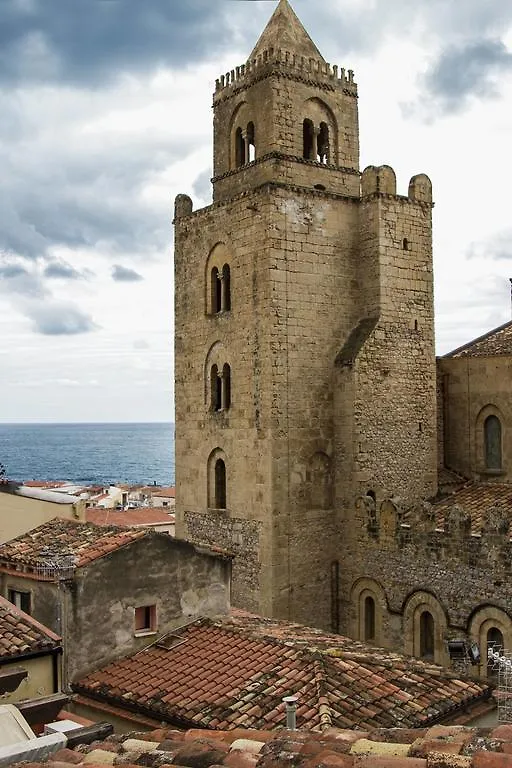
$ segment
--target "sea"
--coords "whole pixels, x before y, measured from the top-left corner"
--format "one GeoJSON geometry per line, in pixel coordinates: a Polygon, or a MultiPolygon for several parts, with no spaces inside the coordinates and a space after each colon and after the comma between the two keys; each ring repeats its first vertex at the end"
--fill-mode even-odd
{"type": "Polygon", "coordinates": [[[37,480],[62,480],[85,485],[118,483],[173,486],[175,477],[174,446],[174,423],[81,423],[25,424],[0,424],[0,463],[5,469],[7,479],[18,481],[37,480]]]}

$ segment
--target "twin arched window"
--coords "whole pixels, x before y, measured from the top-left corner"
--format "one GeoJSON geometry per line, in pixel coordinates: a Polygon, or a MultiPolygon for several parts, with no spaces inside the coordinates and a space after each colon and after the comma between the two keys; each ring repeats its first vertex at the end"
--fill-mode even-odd
{"type": "Polygon", "coordinates": [[[485,419],[484,426],[484,439],[485,465],[486,469],[499,470],[502,468],[502,436],[501,423],[498,417],[494,415],[490,415],[485,419]]]}
{"type": "Polygon", "coordinates": [[[303,158],[314,161],[327,165],[330,161],[329,128],[326,122],[321,122],[317,129],[312,120],[306,117],[303,122],[303,158]]]}
{"type": "Polygon", "coordinates": [[[210,407],[211,411],[216,412],[224,411],[229,409],[231,405],[231,370],[229,364],[225,363],[221,369],[215,364],[211,367],[210,374],[210,407]]]}
{"type": "Polygon", "coordinates": [[[210,290],[211,294],[210,301],[210,308],[211,314],[217,314],[222,312],[231,310],[231,281],[230,268],[228,264],[225,264],[220,271],[216,266],[212,268],[210,277],[211,281],[210,290]]]}
{"type": "Polygon", "coordinates": [[[236,167],[240,167],[255,160],[256,155],[255,132],[254,124],[251,120],[247,125],[245,133],[241,127],[237,128],[235,135],[235,159],[236,167]]]}

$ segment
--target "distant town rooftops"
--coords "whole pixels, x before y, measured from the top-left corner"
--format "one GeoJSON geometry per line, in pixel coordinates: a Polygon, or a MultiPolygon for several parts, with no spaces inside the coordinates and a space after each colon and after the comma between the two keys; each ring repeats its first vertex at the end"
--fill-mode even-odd
{"type": "Polygon", "coordinates": [[[56,504],[65,504],[67,505],[80,502],[82,500],[77,496],[71,495],[47,488],[22,485],[11,491],[16,495],[39,500],[45,502],[50,502],[56,504]]]}
{"type": "Polygon", "coordinates": [[[110,664],[75,683],[73,687],[82,696],[120,707],[129,702],[129,707],[143,715],[170,722],[215,729],[246,727],[268,730],[283,726],[283,696],[298,695],[297,724],[301,727],[321,729],[330,726],[351,728],[404,726],[414,728],[439,720],[451,713],[490,696],[491,690],[487,683],[462,679],[434,664],[299,625],[234,611],[232,616],[198,620],[162,638],[146,649],[110,664]]]}
{"type": "Polygon", "coordinates": [[[105,508],[91,507],[86,510],[86,521],[101,526],[115,526],[130,527],[174,524],[175,520],[175,514],[171,512],[169,507],[141,507],[119,510],[111,508],[105,508]]]}
{"type": "Polygon", "coordinates": [[[60,646],[60,640],[59,636],[22,611],[6,599],[0,596],[0,658],[5,659],[53,649],[60,646]]]}
{"type": "Polygon", "coordinates": [[[512,354],[512,320],[491,330],[483,335],[446,354],[442,357],[450,358],[508,355],[512,354]]]}

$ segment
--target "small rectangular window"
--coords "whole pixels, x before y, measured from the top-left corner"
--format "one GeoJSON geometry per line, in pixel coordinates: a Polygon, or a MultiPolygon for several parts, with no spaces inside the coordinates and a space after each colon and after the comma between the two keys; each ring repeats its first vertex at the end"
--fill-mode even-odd
{"type": "Polygon", "coordinates": [[[156,632],[157,627],[156,616],[156,605],[147,605],[135,608],[135,613],[134,630],[136,634],[150,632],[156,632]]]}
{"type": "Polygon", "coordinates": [[[31,610],[31,596],[30,592],[19,591],[12,589],[8,589],[8,600],[18,608],[26,613],[30,614],[31,610]]]}

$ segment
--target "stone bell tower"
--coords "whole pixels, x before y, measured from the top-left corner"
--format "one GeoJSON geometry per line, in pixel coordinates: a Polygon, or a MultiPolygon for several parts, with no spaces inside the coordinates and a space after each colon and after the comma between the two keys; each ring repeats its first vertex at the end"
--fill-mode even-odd
{"type": "MultiPolygon", "coordinates": [[[[217,79],[214,97],[214,204],[194,213],[189,196],[178,195],[175,206],[176,506],[178,535],[222,547],[234,553],[232,603],[257,612],[332,629],[342,630],[347,528],[351,526],[353,502],[359,492],[386,492],[387,474],[373,454],[382,438],[384,413],[363,444],[371,457],[359,472],[360,426],[366,430],[379,407],[361,408],[359,400],[374,397],[371,358],[358,365],[370,343],[380,349],[379,325],[389,310],[394,315],[388,331],[392,334],[402,312],[406,336],[410,330],[412,304],[398,291],[386,294],[394,279],[393,248],[406,260],[414,256],[402,254],[404,240],[417,255],[426,280],[416,288],[426,319],[432,303],[429,181],[420,203],[418,183],[398,205],[392,169],[368,171],[361,194],[356,84],[353,73],[326,63],[287,1],[281,0],[247,62],[217,79]],[[393,207],[391,228],[381,228],[382,208],[393,207]],[[422,225],[416,228],[416,212],[422,225]]],[[[434,367],[432,317],[419,328],[421,308],[416,311],[416,344],[432,352],[432,364],[413,406],[404,404],[406,418],[423,423],[419,461],[426,462],[434,439],[434,367]],[[431,404],[432,426],[426,422],[431,404]]],[[[389,437],[395,478],[410,457],[389,437]]],[[[385,381],[385,392],[401,386],[390,361],[393,376],[385,381]]],[[[416,372],[410,368],[411,379],[403,393],[414,392],[416,372]]],[[[394,339],[387,336],[381,359],[387,358],[394,339]]],[[[433,486],[422,469],[421,490],[433,486]]]]}

